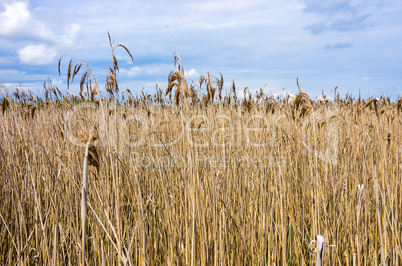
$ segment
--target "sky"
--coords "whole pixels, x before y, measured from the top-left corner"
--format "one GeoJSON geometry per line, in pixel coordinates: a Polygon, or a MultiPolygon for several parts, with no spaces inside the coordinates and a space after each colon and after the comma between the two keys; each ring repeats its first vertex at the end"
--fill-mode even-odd
{"type": "Polygon", "coordinates": [[[118,76],[119,85],[122,90],[128,88],[135,93],[155,93],[157,84],[163,89],[167,88],[168,74],[174,70],[173,54],[177,52],[181,57],[187,78],[197,84],[200,76],[209,73],[216,77],[223,75],[225,89],[229,89],[233,80],[240,92],[247,86],[253,93],[261,88],[267,93],[298,93],[296,79],[298,78],[301,89],[314,98],[324,93],[332,96],[336,85],[342,98],[347,95],[369,97],[390,97],[394,99],[402,95],[402,1],[388,0],[358,0],[354,1],[340,0],[246,0],[197,0],[193,1],[133,0],[106,1],[72,0],[67,1],[51,0],[0,0],[0,82],[11,91],[16,87],[39,94],[44,92],[42,83],[48,79],[63,92],[78,93],[79,78],[67,89],[67,62],[73,57],[82,59],[90,66],[102,89],[107,71],[112,65],[111,49],[108,38],[108,32],[116,44],[122,44],[130,50],[134,58],[134,65],[123,49],[115,49],[120,69],[118,76]],[[58,62],[61,57],[61,75],[58,74],[58,62]]]}

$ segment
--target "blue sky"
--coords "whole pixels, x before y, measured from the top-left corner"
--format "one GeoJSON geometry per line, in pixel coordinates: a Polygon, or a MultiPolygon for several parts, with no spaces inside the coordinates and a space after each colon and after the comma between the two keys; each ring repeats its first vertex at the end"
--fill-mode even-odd
{"type": "MultiPolygon", "coordinates": [[[[138,93],[142,90],[153,94],[157,83],[166,89],[168,73],[174,69],[173,54],[176,50],[180,53],[188,78],[198,83],[199,76],[208,72],[218,77],[221,72],[225,80],[225,88],[229,88],[233,79],[238,89],[248,86],[253,91],[263,88],[266,93],[285,92],[297,93],[296,77],[302,89],[314,97],[324,93],[331,96],[336,85],[342,95],[351,94],[357,98],[360,91],[363,96],[389,96],[394,99],[402,95],[402,1],[383,1],[361,0],[352,1],[340,0],[323,1],[319,0],[252,0],[244,1],[230,0],[194,1],[130,0],[110,1],[72,0],[68,1],[48,0],[32,0],[26,1],[0,0],[0,80],[9,90],[22,83],[24,88],[41,93],[43,81],[49,78],[60,89],[67,91],[66,76],[68,60],[73,56],[80,57],[91,66],[100,84],[104,83],[106,71],[112,64],[107,34],[130,49],[135,61],[133,66],[124,50],[117,51],[120,69],[119,78],[120,87],[138,93]],[[65,56],[61,66],[62,76],[58,75],[57,66],[59,57],[65,56]],[[173,36],[167,25],[174,31],[173,36]]],[[[69,93],[77,93],[77,86],[72,86],[69,93]]]]}

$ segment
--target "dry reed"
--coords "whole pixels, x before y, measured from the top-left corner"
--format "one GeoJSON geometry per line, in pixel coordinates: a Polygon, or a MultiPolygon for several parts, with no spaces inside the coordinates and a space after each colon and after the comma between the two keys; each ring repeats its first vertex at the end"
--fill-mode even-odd
{"type": "Polygon", "coordinates": [[[118,66],[114,56],[108,79],[109,97],[102,97],[90,68],[80,60],[69,60],[67,75],[69,82],[82,71],[81,87],[82,97],[63,95],[48,82],[44,88],[49,92],[47,102],[20,93],[10,94],[7,88],[0,115],[0,179],[1,185],[0,264],[75,264],[101,265],[127,264],[172,265],[197,264],[310,265],[315,262],[308,244],[319,235],[325,237],[325,245],[335,245],[319,255],[320,263],[350,265],[399,264],[401,260],[402,210],[401,184],[402,161],[400,99],[395,102],[378,99],[368,101],[337,97],[332,101],[314,101],[305,93],[300,91],[296,98],[273,98],[260,91],[255,99],[246,89],[244,98],[237,98],[235,84],[225,97],[220,97],[223,78],[217,79],[208,74],[200,79],[201,88],[191,87],[183,75],[182,64],[170,77],[170,90],[176,89],[173,104],[158,91],[154,96],[147,94],[136,96],[125,90],[126,101],[116,102],[123,93],[118,91],[116,77],[118,66]],[[337,131],[331,130],[336,120],[337,131]]]}

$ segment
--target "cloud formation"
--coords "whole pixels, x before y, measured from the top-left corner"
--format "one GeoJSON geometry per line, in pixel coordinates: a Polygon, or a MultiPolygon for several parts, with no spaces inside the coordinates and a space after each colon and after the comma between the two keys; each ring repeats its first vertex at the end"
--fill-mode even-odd
{"type": "Polygon", "coordinates": [[[194,68],[192,68],[188,71],[185,71],[185,74],[186,78],[193,80],[197,80],[199,79],[201,74],[197,72],[198,71],[194,68]]]}
{"type": "Polygon", "coordinates": [[[28,5],[28,2],[24,1],[17,1],[13,0],[7,2],[2,5],[4,11],[0,13],[0,36],[3,36],[18,43],[23,43],[29,40],[32,44],[26,45],[18,50],[18,56],[21,63],[32,65],[43,65],[53,63],[58,50],[67,48],[73,46],[76,42],[81,29],[81,25],[74,23],[64,28],[64,34],[56,34],[48,27],[44,21],[38,20],[33,17],[28,5]]]}
{"type": "Polygon", "coordinates": [[[49,64],[55,62],[55,58],[57,54],[57,52],[54,48],[48,47],[42,44],[38,45],[30,45],[26,46],[20,50],[18,51],[18,55],[21,62],[21,63],[31,65],[44,65],[49,64]]]}
{"type": "Polygon", "coordinates": [[[0,13],[0,35],[1,35],[18,40],[31,40],[50,41],[54,39],[54,35],[52,31],[47,27],[43,21],[39,21],[32,18],[27,2],[21,1],[13,1],[10,3],[5,3],[4,6],[5,9],[4,12],[0,13]]]}
{"type": "Polygon", "coordinates": [[[13,69],[0,69],[0,76],[19,76],[25,74],[25,72],[20,71],[13,69]]]}
{"type": "Polygon", "coordinates": [[[305,27],[311,34],[316,35],[329,31],[352,31],[361,29],[365,29],[368,25],[367,21],[371,14],[371,13],[364,11],[364,3],[351,4],[351,1],[347,0],[331,0],[327,1],[311,0],[304,0],[305,5],[303,9],[304,13],[313,13],[325,17],[324,19],[318,22],[310,24],[305,27]]]}
{"type": "MultiPolygon", "coordinates": [[[[135,62],[134,66],[124,50],[118,48],[115,52],[119,63],[119,83],[122,88],[128,87],[132,92],[144,90],[154,91],[156,82],[160,87],[166,87],[169,73],[176,69],[172,60],[173,51],[180,53],[188,78],[197,81],[200,75],[209,72],[215,76],[224,75],[226,89],[230,89],[231,80],[235,81],[238,88],[249,87],[253,93],[265,84],[272,91],[280,91],[283,87],[297,93],[296,78],[299,77],[300,84],[313,93],[321,94],[322,89],[332,89],[336,86],[347,91],[351,89],[362,90],[369,88],[400,88],[402,62],[400,42],[402,4],[398,1],[386,0],[380,2],[373,0],[273,0],[269,1],[263,0],[177,0],[174,4],[161,0],[124,0],[113,2],[104,0],[90,1],[72,0],[68,1],[0,0],[0,78],[6,84],[35,84],[40,90],[44,79],[67,79],[58,75],[55,62],[61,55],[81,57],[88,64],[101,82],[111,64],[111,49],[108,42],[107,33],[118,43],[122,43],[132,52],[135,62]],[[364,83],[363,76],[376,77],[364,83]],[[39,69],[30,65],[42,65],[39,69]],[[169,29],[168,24],[174,32],[174,37],[169,29]],[[10,73],[9,68],[18,71],[10,73]]],[[[63,61],[61,68],[62,75],[66,73],[67,62],[63,61]]]]}
{"type": "Polygon", "coordinates": [[[122,75],[129,77],[129,78],[137,76],[141,74],[144,74],[144,69],[137,66],[135,66],[128,69],[124,68],[120,68],[119,73],[122,75]]]}
{"type": "Polygon", "coordinates": [[[76,43],[80,32],[82,28],[81,24],[73,23],[70,25],[65,27],[64,30],[64,34],[55,40],[54,41],[55,43],[63,48],[66,48],[74,46],[76,43]]]}
{"type": "Polygon", "coordinates": [[[326,1],[318,0],[304,0],[305,5],[303,9],[305,12],[312,13],[325,13],[329,15],[334,15],[341,12],[350,13],[354,13],[357,11],[357,7],[352,5],[350,0],[330,0],[326,1]]]}

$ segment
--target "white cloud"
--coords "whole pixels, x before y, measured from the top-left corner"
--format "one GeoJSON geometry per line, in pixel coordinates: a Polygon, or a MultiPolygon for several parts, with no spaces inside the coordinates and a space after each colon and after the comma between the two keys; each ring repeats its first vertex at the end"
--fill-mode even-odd
{"type": "Polygon", "coordinates": [[[3,76],[14,76],[18,77],[23,75],[26,73],[18,70],[12,69],[0,69],[0,77],[3,76]]]}
{"type": "Polygon", "coordinates": [[[117,53],[116,58],[120,64],[121,61],[123,61],[127,64],[133,64],[132,61],[131,57],[128,55],[124,55],[118,54],[117,53]]]}
{"type": "Polygon", "coordinates": [[[29,45],[18,51],[18,55],[21,62],[21,63],[25,64],[36,65],[43,65],[53,63],[57,54],[57,52],[54,48],[48,47],[42,44],[38,45],[29,45]]]}
{"type": "Polygon", "coordinates": [[[0,8],[3,7],[3,12],[0,13],[0,36],[4,36],[11,41],[14,41],[18,48],[18,41],[30,41],[31,45],[26,46],[18,51],[18,55],[21,63],[25,64],[42,65],[53,63],[58,51],[62,49],[73,47],[77,41],[80,32],[82,27],[78,23],[73,23],[64,28],[64,34],[56,34],[48,27],[44,21],[35,19],[30,9],[27,1],[17,1],[13,0],[0,4],[0,8]]]}
{"type": "Polygon", "coordinates": [[[315,101],[318,102],[327,100],[332,101],[333,99],[333,97],[325,95],[320,95],[315,97],[315,101]]]}
{"type": "Polygon", "coordinates": [[[193,79],[197,79],[201,76],[200,75],[195,68],[191,68],[189,71],[185,71],[185,74],[186,78],[193,79]]]}
{"type": "Polygon", "coordinates": [[[285,90],[281,91],[283,92],[274,92],[267,95],[272,96],[275,98],[279,97],[280,98],[282,99],[289,98],[290,101],[293,101],[295,99],[296,95],[293,93],[289,91],[285,90]]]}
{"type": "MultiPolygon", "coordinates": [[[[129,78],[141,76],[142,77],[152,77],[152,79],[154,79],[158,80],[161,73],[163,75],[168,73],[172,70],[171,65],[163,64],[158,64],[158,68],[157,69],[155,64],[147,64],[149,65],[137,66],[133,66],[128,68],[122,67],[119,68],[119,73],[122,77],[126,77],[129,78]]],[[[132,65],[132,64],[131,60],[128,65],[132,65]]]]}
{"type": "Polygon", "coordinates": [[[128,77],[132,77],[137,76],[144,73],[142,72],[144,72],[142,68],[135,66],[128,69],[124,68],[120,68],[119,72],[120,74],[128,77]]]}
{"type": "Polygon", "coordinates": [[[5,10],[0,15],[0,34],[7,36],[8,35],[12,35],[16,30],[20,29],[29,22],[30,18],[30,13],[27,8],[27,4],[24,2],[15,2],[12,4],[4,4],[5,10]]]}
{"type": "Polygon", "coordinates": [[[74,23],[69,26],[65,27],[65,34],[61,36],[60,37],[60,41],[58,41],[61,47],[70,47],[74,46],[77,41],[79,34],[82,28],[82,27],[80,24],[74,23]]]}
{"type": "Polygon", "coordinates": [[[362,79],[365,81],[367,81],[372,80],[372,77],[368,77],[366,76],[362,79]]]}
{"type": "MultiPolygon", "coordinates": [[[[167,2],[142,0],[134,1],[124,0],[114,3],[105,0],[93,1],[64,1],[0,0],[0,56],[9,57],[12,61],[6,64],[0,57],[0,67],[27,71],[26,75],[19,77],[2,76],[3,82],[30,82],[39,80],[40,85],[47,77],[54,79],[51,73],[57,72],[55,64],[35,69],[18,66],[18,55],[30,49],[27,45],[36,45],[36,52],[42,51],[42,58],[30,54],[23,64],[49,62],[66,53],[66,60],[72,56],[83,58],[91,67],[99,80],[104,80],[105,68],[111,65],[110,50],[107,37],[108,30],[116,43],[122,43],[133,52],[135,66],[123,50],[118,48],[115,52],[120,66],[119,83],[122,88],[127,86],[139,90],[143,87],[153,92],[156,82],[166,83],[169,72],[175,69],[171,56],[175,48],[181,54],[187,75],[196,81],[203,72],[222,73],[225,79],[225,89],[230,87],[231,81],[235,81],[239,91],[248,86],[252,92],[268,82],[274,93],[283,87],[296,92],[296,77],[303,76],[309,93],[314,92],[319,96],[322,89],[330,89],[337,85],[342,89],[357,88],[363,90],[375,88],[385,88],[401,83],[401,78],[396,73],[401,69],[400,50],[398,44],[401,40],[401,4],[396,1],[386,1],[381,4],[364,0],[331,0],[327,1],[311,0],[272,1],[256,0],[245,1],[239,0],[208,0],[180,1],[175,6],[167,2]],[[363,81],[364,76],[370,77],[369,73],[378,73],[371,81],[363,81]],[[174,38],[167,27],[171,26],[174,31],[174,38]],[[365,73],[361,75],[358,70],[365,69],[365,73]]],[[[63,61],[64,75],[67,62],[63,61]]]]}
{"type": "Polygon", "coordinates": [[[329,1],[311,0],[304,0],[305,6],[303,11],[307,13],[313,13],[326,16],[326,19],[309,25],[305,28],[312,34],[320,34],[326,31],[352,31],[364,29],[369,25],[367,21],[371,14],[370,12],[367,12],[367,3],[363,2],[359,2],[353,3],[348,0],[333,0],[329,1]]]}
{"type": "Polygon", "coordinates": [[[63,80],[59,79],[53,79],[52,82],[53,85],[60,87],[64,84],[63,80]]]}
{"type": "Polygon", "coordinates": [[[54,35],[52,31],[47,27],[43,21],[39,21],[32,18],[31,13],[28,8],[27,2],[21,1],[12,1],[12,4],[4,4],[5,11],[0,14],[0,35],[17,39],[28,40],[33,38],[48,41],[54,39],[54,35]]]}

